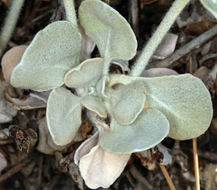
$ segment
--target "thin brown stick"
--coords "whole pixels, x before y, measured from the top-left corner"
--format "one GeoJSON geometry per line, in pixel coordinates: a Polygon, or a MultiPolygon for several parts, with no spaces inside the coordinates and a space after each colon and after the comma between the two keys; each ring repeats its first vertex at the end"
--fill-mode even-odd
{"type": "Polygon", "coordinates": [[[135,179],[136,177],[136,180],[142,184],[144,188],[145,189],[149,190],[154,188],[148,181],[138,170],[133,164],[130,168],[130,172],[135,179]]]}
{"type": "MultiPolygon", "coordinates": [[[[199,168],[198,157],[197,144],[197,140],[195,137],[193,140],[192,138],[193,150],[194,166],[195,180],[196,190],[200,190],[200,183],[199,168]]],[[[190,56],[189,63],[189,73],[191,73],[192,75],[193,71],[193,61],[192,56],[190,56]]]]}
{"type": "Polygon", "coordinates": [[[4,145],[13,143],[14,141],[11,139],[6,139],[4,140],[0,140],[0,145],[4,145]]]}
{"type": "Polygon", "coordinates": [[[193,71],[193,60],[192,56],[190,56],[189,63],[189,73],[191,73],[192,75],[193,71]]]}
{"type": "Polygon", "coordinates": [[[212,38],[217,35],[217,25],[216,25],[210,29],[196,38],[191,41],[183,46],[179,49],[174,52],[171,56],[161,61],[151,63],[150,65],[149,63],[149,67],[168,67],[172,68],[176,66],[180,63],[175,62],[180,59],[180,58],[184,56],[194,49],[201,46],[204,43],[212,38]]]}
{"type": "Polygon", "coordinates": [[[12,176],[24,168],[24,166],[26,166],[31,160],[28,158],[24,160],[19,163],[15,166],[10,169],[6,172],[0,176],[0,183],[8,178],[12,176]]]}
{"type": "Polygon", "coordinates": [[[133,30],[137,37],[139,36],[139,18],[138,13],[139,15],[138,1],[136,0],[130,0],[130,4],[129,2],[130,6],[129,19],[132,26],[133,30]]]}
{"type": "Polygon", "coordinates": [[[169,175],[164,165],[159,165],[162,171],[163,175],[164,175],[169,186],[170,190],[176,190],[176,189],[172,181],[172,180],[169,175]]]}
{"type": "Polygon", "coordinates": [[[199,167],[198,157],[197,146],[197,139],[195,138],[192,140],[193,144],[193,152],[194,162],[194,166],[195,178],[196,190],[200,190],[200,182],[199,167]]]}

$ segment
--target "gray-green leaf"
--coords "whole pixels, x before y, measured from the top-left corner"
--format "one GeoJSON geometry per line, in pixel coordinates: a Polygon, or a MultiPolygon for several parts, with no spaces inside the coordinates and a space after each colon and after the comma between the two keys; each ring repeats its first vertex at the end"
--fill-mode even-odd
{"type": "Polygon", "coordinates": [[[136,82],[138,81],[125,85],[121,85],[117,87],[119,88],[112,90],[111,88],[109,92],[110,104],[110,108],[109,110],[114,118],[118,121],[119,124],[124,125],[128,125],[134,122],[139,114],[141,113],[144,108],[146,96],[145,98],[145,92],[144,83],[142,82],[136,82]]]}
{"type": "Polygon", "coordinates": [[[169,123],[166,117],[159,111],[155,109],[147,109],[141,113],[133,124],[125,126],[117,124],[119,123],[112,118],[111,125],[111,130],[108,132],[104,132],[99,138],[99,143],[106,151],[114,153],[130,153],[142,151],[146,150],[153,147],[158,144],[168,135],[169,131],[169,123]]]}
{"type": "Polygon", "coordinates": [[[88,109],[95,112],[96,113],[101,117],[106,118],[107,116],[107,112],[102,101],[100,100],[101,99],[95,96],[90,95],[83,97],[81,100],[81,104],[88,109]]]}
{"type": "Polygon", "coordinates": [[[200,0],[200,1],[207,10],[211,13],[212,13],[212,14],[217,20],[217,1],[215,0],[200,0]]]}
{"type": "Polygon", "coordinates": [[[47,104],[47,109],[46,116],[47,120],[48,128],[55,144],[62,146],[67,144],[71,142],[75,136],[81,124],[81,111],[80,98],[74,95],[68,90],[64,88],[60,87],[53,90],[50,95],[47,104]]]}
{"type": "Polygon", "coordinates": [[[136,38],[130,26],[126,20],[115,10],[105,3],[99,0],[87,0],[83,2],[79,8],[79,15],[80,21],[85,30],[86,34],[92,38],[92,39],[97,45],[99,49],[101,56],[105,58],[106,60],[119,59],[129,60],[135,56],[137,47],[137,43],[136,38]]]}
{"type": "Polygon", "coordinates": [[[76,67],[70,70],[66,75],[64,79],[65,84],[69,87],[73,88],[86,87],[94,85],[95,86],[98,80],[102,75],[103,65],[103,61],[105,61],[101,58],[94,58],[92,59],[88,59],[86,60],[76,67]]]}
{"type": "Polygon", "coordinates": [[[77,29],[70,22],[64,21],[59,21],[48,25],[47,27],[37,33],[33,40],[26,50],[22,57],[21,61],[14,69],[11,76],[11,83],[14,87],[26,89],[31,89],[37,91],[44,91],[49,90],[62,85],[65,73],[73,67],[79,63],[80,56],[81,42],[81,37],[77,29]]]}
{"type": "Polygon", "coordinates": [[[121,77],[116,75],[111,77],[111,81],[115,82],[116,81],[126,84],[135,81],[143,81],[145,86],[146,96],[146,107],[155,108],[159,110],[166,116],[170,123],[170,130],[169,137],[179,140],[185,140],[194,138],[199,136],[205,132],[208,128],[210,124],[212,117],[213,112],[211,98],[209,92],[201,80],[189,74],[182,74],[184,75],[170,76],[165,76],[161,77],[149,78],[122,76],[121,77]]]}

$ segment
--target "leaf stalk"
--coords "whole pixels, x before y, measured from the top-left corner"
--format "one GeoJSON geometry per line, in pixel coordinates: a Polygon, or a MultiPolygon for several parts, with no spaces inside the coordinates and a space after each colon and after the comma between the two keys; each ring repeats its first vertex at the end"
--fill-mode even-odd
{"type": "Polygon", "coordinates": [[[182,11],[186,5],[191,1],[189,0],[175,0],[175,1],[169,10],[166,14],[159,26],[152,36],[143,49],[141,54],[137,60],[134,67],[132,69],[130,73],[131,76],[140,76],[140,75],[146,67],[151,57],[154,53],[156,49],[164,37],[175,21],[177,17],[182,11]]]}
{"type": "Polygon", "coordinates": [[[67,20],[69,21],[76,26],[77,26],[77,20],[75,8],[74,4],[74,0],[63,0],[66,13],[67,20]]]}
{"type": "Polygon", "coordinates": [[[22,7],[24,3],[24,0],[13,0],[12,3],[10,10],[6,18],[3,28],[1,32],[0,39],[0,57],[6,47],[8,42],[10,39],[13,32],[18,19],[18,17],[20,13],[22,7]]]}

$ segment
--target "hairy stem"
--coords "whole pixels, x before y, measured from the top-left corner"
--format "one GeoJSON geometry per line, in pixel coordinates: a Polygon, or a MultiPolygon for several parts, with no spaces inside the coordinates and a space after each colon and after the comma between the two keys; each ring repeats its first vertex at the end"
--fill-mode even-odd
{"type": "Polygon", "coordinates": [[[108,76],[109,74],[109,72],[111,60],[105,59],[105,62],[103,63],[104,65],[103,70],[103,74],[104,76],[108,76]]]}
{"type": "Polygon", "coordinates": [[[74,4],[74,0],[63,0],[66,13],[67,20],[74,24],[76,27],[77,25],[77,21],[75,9],[74,4]]]}
{"type": "Polygon", "coordinates": [[[153,35],[144,47],[140,56],[136,62],[130,73],[131,76],[139,76],[148,64],[149,60],[162,40],[165,35],[171,27],[178,16],[190,0],[175,0],[175,1],[169,10],[166,14],[164,18],[157,29],[153,35]]]}
{"type": "Polygon", "coordinates": [[[15,27],[19,15],[22,7],[24,3],[24,0],[13,0],[12,3],[10,10],[6,18],[3,28],[1,32],[0,39],[0,57],[6,47],[8,42],[10,39],[15,27]]]}

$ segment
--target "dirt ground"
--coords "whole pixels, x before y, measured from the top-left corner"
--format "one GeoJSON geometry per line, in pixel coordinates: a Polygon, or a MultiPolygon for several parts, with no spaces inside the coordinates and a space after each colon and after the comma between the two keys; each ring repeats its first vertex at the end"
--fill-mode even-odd
{"type": "MultiPolygon", "coordinates": [[[[50,151],[54,147],[38,144],[42,134],[47,137],[47,131],[39,130],[44,123],[45,109],[45,105],[41,102],[37,102],[38,107],[34,105],[29,109],[25,109],[27,105],[19,102],[29,98],[31,92],[26,90],[18,90],[8,86],[6,93],[4,88],[4,84],[1,84],[0,88],[4,90],[4,98],[19,109],[11,121],[0,125],[0,190],[39,190],[37,189],[49,190],[88,189],[82,180],[77,167],[72,162],[74,151],[79,146],[80,142],[75,143],[70,147],[64,150],[50,151]],[[16,100],[9,98],[9,93],[16,94],[16,100]]],[[[163,64],[167,67],[171,68],[181,74],[186,73],[191,73],[202,79],[209,90],[212,97],[214,112],[213,120],[208,131],[197,139],[201,185],[201,189],[208,190],[213,190],[217,189],[217,121],[216,108],[217,98],[216,94],[217,86],[217,81],[216,77],[217,69],[217,29],[213,31],[211,38],[206,31],[211,31],[213,27],[217,26],[217,22],[202,6],[198,0],[192,0],[192,2],[186,7],[169,32],[177,37],[177,41],[166,41],[165,48],[170,45],[175,46],[175,50],[164,56],[154,55],[148,67],[157,67],[163,64]],[[177,57],[173,57],[177,51],[180,51],[177,57]],[[193,48],[188,49],[192,44],[193,48]]],[[[111,0],[106,2],[121,13],[130,23],[137,37],[139,44],[139,52],[157,27],[165,14],[171,5],[172,0],[111,0]]],[[[23,44],[29,44],[36,33],[50,23],[59,20],[63,20],[65,16],[64,8],[59,0],[29,0],[26,1],[11,39],[5,51],[15,46],[23,44]]],[[[118,179],[109,189],[124,190],[168,190],[169,188],[164,176],[158,164],[159,158],[156,149],[149,150],[148,160],[138,154],[133,155],[123,173],[118,179]]],[[[162,143],[167,148],[172,159],[172,163],[166,166],[168,172],[177,190],[195,190],[194,165],[192,145],[192,140],[184,141],[176,141],[167,137],[162,143]]],[[[0,0],[0,28],[2,27],[5,18],[10,6],[10,0],[0,0]]],[[[82,135],[80,141],[82,141],[92,134],[92,127],[90,122],[84,118],[80,131],[82,135]]],[[[112,72],[119,72],[120,68],[116,66],[112,68],[112,72]]],[[[82,0],[75,0],[77,9],[82,0]]],[[[50,140],[46,138],[43,142],[45,143],[50,140]]],[[[130,61],[130,68],[133,62],[134,61],[130,61]]],[[[94,50],[93,54],[99,53],[94,50]]],[[[1,80],[4,80],[1,73],[1,80]]]]}

